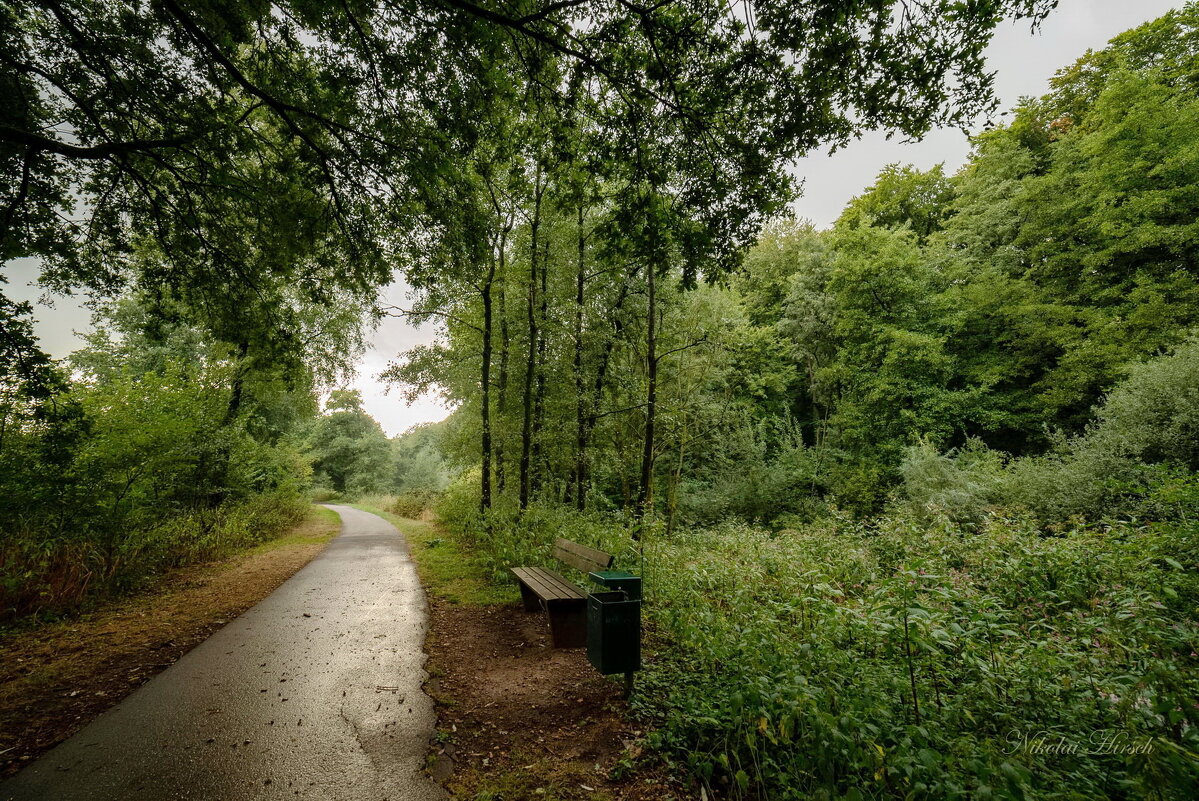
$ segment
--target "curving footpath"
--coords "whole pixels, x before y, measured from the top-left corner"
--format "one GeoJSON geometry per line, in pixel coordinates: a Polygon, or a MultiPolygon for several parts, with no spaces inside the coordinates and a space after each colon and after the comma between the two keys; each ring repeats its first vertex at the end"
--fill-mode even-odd
{"type": "Polygon", "coordinates": [[[435,719],[432,702],[422,691],[427,604],[401,534],[382,518],[345,506],[331,506],[342,518],[342,532],[316,558],[263,601],[233,621],[73,737],[0,786],[0,800],[115,801],[282,799],[433,801],[446,796],[422,771],[435,719]]]}

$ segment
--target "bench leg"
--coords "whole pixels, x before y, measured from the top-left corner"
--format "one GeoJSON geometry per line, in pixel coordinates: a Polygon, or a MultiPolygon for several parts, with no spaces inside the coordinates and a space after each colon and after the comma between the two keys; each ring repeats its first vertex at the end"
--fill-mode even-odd
{"type": "Polygon", "coordinates": [[[550,624],[552,643],[554,648],[580,648],[586,646],[586,599],[564,599],[547,602],[547,608],[550,624]]]}
{"type": "Polygon", "coordinates": [[[527,612],[536,612],[541,610],[540,598],[527,586],[523,583],[519,583],[524,609],[527,612]]]}

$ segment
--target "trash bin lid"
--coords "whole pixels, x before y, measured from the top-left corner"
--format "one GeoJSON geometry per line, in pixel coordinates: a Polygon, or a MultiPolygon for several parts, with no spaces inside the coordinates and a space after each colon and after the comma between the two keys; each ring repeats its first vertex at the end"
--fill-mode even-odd
{"type": "Polygon", "coordinates": [[[589,577],[597,583],[608,587],[612,582],[616,581],[640,578],[629,572],[622,570],[609,570],[605,571],[597,571],[589,573],[589,577]]]}

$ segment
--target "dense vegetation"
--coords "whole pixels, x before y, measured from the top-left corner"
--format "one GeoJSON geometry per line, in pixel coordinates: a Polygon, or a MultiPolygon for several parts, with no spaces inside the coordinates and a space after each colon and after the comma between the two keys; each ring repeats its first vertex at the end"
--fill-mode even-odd
{"type": "Polygon", "coordinates": [[[779,217],[793,191],[786,160],[875,127],[917,136],[936,124],[969,123],[991,100],[981,52],[1004,16],[1039,19],[1054,3],[1043,0],[739,4],[373,0],[250,3],[19,1],[0,8],[0,259],[39,258],[47,287],[91,293],[99,328],[67,362],[40,352],[25,303],[0,302],[0,616],[61,609],[272,534],[293,519],[314,487],[322,498],[396,492],[412,515],[437,491],[443,524],[471,542],[497,582],[512,564],[542,562],[555,535],[597,544],[646,575],[653,650],[637,701],[659,749],[719,794],[744,798],[1190,798],[1199,778],[1199,652],[1196,517],[1199,512],[1199,4],[1132,31],[1059,73],[1048,95],[1021,103],[1006,124],[983,131],[959,174],[892,165],[826,230],[779,217]],[[413,393],[436,388],[457,407],[449,421],[390,441],[342,384],[369,320],[394,314],[437,325],[440,341],[402,356],[386,375],[413,393]],[[418,292],[411,309],[382,306],[377,290],[398,270],[418,292]]]}
{"type": "MultiPolygon", "coordinates": [[[[639,512],[652,507],[669,521],[712,522],[730,514],[767,523],[784,511],[803,516],[828,503],[859,512],[878,511],[897,486],[911,447],[1021,458],[1069,448],[1067,440],[1084,432],[1100,399],[1138,363],[1181,343],[1199,320],[1199,283],[1195,277],[1199,104],[1193,79],[1195,12],[1193,8],[1125,36],[1056,77],[1053,92],[1016,108],[1012,122],[977,136],[971,162],[956,177],[893,166],[847,208],[831,231],[817,231],[801,221],[772,223],[735,277],[692,289],[693,274],[678,252],[665,248],[653,269],[614,248],[603,198],[581,202],[556,185],[501,219],[490,305],[468,290],[430,296],[431,312],[447,317],[444,344],[412,353],[392,374],[418,388],[435,385],[461,405],[453,448],[462,461],[476,461],[483,417],[491,441],[482,466],[522,507],[534,499],[639,512]],[[498,374],[479,392],[478,364],[488,346],[498,374]],[[1173,49],[1154,55],[1151,47],[1166,39],[1173,49]]],[[[1155,452],[1154,458],[1195,466],[1187,454],[1155,452]]],[[[1104,510],[1086,504],[1070,510],[1095,517],[1104,510]]]]}
{"type": "Polygon", "coordinates": [[[508,565],[543,561],[555,535],[596,543],[645,573],[656,649],[637,704],[659,725],[655,742],[716,790],[750,798],[1190,798],[1199,778],[1199,584],[1199,450],[1199,228],[1198,7],[1192,6],[1122,36],[1057,75],[1047,96],[1025,101],[1006,124],[977,135],[972,159],[956,176],[893,165],[824,232],[796,220],[769,225],[735,277],[692,272],[670,247],[646,262],[613,248],[604,198],[581,202],[552,183],[500,218],[490,298],[468,290],[430,295],[424,307],[444,319],[442,344],[411,353],[391,373],[417,389],[436,385],[458,404],[443,445],[467,469],[439,506],[443,521],[474,543],[500,582],[508,565]],[[479,358],[498,361],[498,377],[479,385],[479,358]]]}
{"type": "Polygon", "coordinates": [[[208,338],[194,324],[152,322],[143,305],[127,300],[106,309],[102,323],[66,364],[45,364],[45,397],[24,397],[17,387],[7,387],[0,406],[0,513],[5,535],[0,557],[0,618],[70,609],[91,596],[134,587],[169,568],[213,557],[274,536],[304,516],[309,470],[295,428],[316,411],[311,383],[269,367],[208,338]]]}
{"type": "MultiPolygon", "coordinates": [[[[250,531],[238,510],[270,506],[284,522],[306,480],[307,447],[324,490],[347,492],[443,482],[438,459],[415,435],[393,460],[426,470],[423,479],[393,475],[391,452],[349,396],[334,396],[330,414],[313,423],[316,394],[336,384],[356,358],[364,321],[403,311],[379,307],[379,289],[399,270],[435,300],[474,286],[485,299],[495,275],[494,234],[528,197],[561,207],[571,192],[583,213],[602,194],[609,229],[639,217],[642,231],[607,237],[611,250],[641,259],[667,249],[686,254],[692,268],[727,269],[790,191],[787,158],[874,126],[918,136],[936,124],[962,122],[994,105],[981,52],[1005,16],[1038,22],[1054,6],[1050,0],[1000,0],[979,5],[942,0],[918,4],[814,2],[753,11],[710,0],[683,0],[647,6],[607,2],[477,3],[460,0],[283,0],[276,2],[15,0],[0,9],[0,260],[36,259],[46,289],[85,293],[101,307],[103,332],[72,364],[52,361],[32,336],[32,306],[0,294],[0,562],[3,616],[74,605],[91,589],[110,590],[270,531],[250,531]]],[[[532,225],[533,253],[541,250],[540,222],[532,225]]],[[[534,370],[544,375],[543,341],[534,370]]]]}
{"type": "Polygon", "coordinates": [[[360,393],[352,390],[336,390],[331,393],[322,416],[313,421],[306,439],[313,462],[314,480],[318,492],[355,497],[376,494],[406,494],[437,493],[449,483],[451,470],[444,460],[440,445],[441,424],[428,424],[416,426],[394,439],[388,439],[377,422],[363,410],[360,393]]]}

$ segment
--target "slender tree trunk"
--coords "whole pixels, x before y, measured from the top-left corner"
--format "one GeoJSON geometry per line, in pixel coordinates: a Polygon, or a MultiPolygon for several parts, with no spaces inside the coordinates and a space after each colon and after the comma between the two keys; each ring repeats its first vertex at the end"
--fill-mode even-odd
{"type": "Polygon", "coordinates": [[[248,354],[249,344],[247,340],[238,344],[238,353],[237,364],[232,385],[232,390],[223,422],[223,426],[229,426],[236,420],[240,413],[244,397],[245,362],[248,354]]]}
{"type": "Polygon", "coordinates": [[[581,203],[578,208],[577,227],[577,257],[574,341],[574,360],[573,364],[576,396],[576,429],[575,464],[572,472],[574,501],[577,511],[586,511],[586,492],[584,480],[586,469],[587,423],[585,381],[583,371],[583,330],[585,291],[585,258],[584,209],[581,203]]]}
{"type": "Polygon", "coordinates": [[[480,508],[481,514],[489,511],[492,505],[492,440],[490,406],[493,304],[492,289],[496,271],[496,264],[494,256],[489,259],[487,275],[481,291],[483,303],[482,363],[481,374],[481,485],[480,508]]]}
{"type": "Polygon", "coordinates": [[[530,226],[531,240],[529,280],[527,291],[526,306],[528,329],[528,342],[523,399],[522,444],[520,464],[520,479],[519,506],[522,511],[527,508],[530,496],[530,462],[532,445],[533,401],[537,352],[538,328],[536,315],[538,276],[537,266],[542,192],[540,164],[535,175],[534,211],[530,226]]]}
{"type": "Polygon", "coordinates": [[[678,459],[670,482],[667,516],[665,533],[668,537],[673,531],[677,513],[678,491],[685,462],[686,447],[688,440],[688,426],[685,417],[679,439],[678,459]]]}
{"type": "MultiPolygon", "coordinates": [[[[612,307],[613,317],[613,332],[606,340],[598,362],[590,396],[586,398],[587,410],[585,425],[581,436],[582,450],[586,452],[599,419],[599,404],[604,392],[607,375],[614,349],[623,331],[623,325],[618,315],[629,295],[631,281],[635,278],[639,268],[633,268],[624,278],[616,300],[612,307]]],[[[581,475],[579,479],[585,487],[589,481],[589,463],[584,459],[581,475]]],[[[622,508],[628,508],[628,495],[626,491],[622,508]]]]}
{"type": "MultiPolygon", "coordinates": [[[[202,455],[197,469],[208,489],[208,505],[214,507],[223,503],[228,494],[228,481],[232,456],[230,440],[226,439],[224,444],[217,448],[211,470],[207,469],[206,459],[202,455]]],[[[227,428],[233,425],[239,417],[244,401],[244,388],[246,367],[249,345],[248,341],[243,341],[238,344],[237,361],[231,387],[231,392],[221,426],[227,428]]]]}
{"type": "Polygon", "coordinates": [[[532,455],[530,477],[531,486],[535,493],[541,487],[548,472],[545,462],[542,433],[545,419],[547,324],[548,270],[549,252],[548,241],[543,245],[543,252],[540,260],[539,281],[539,308],[537,354],[535,369],[536,373],[536,384],[532,433],[532,455]]]}
{"type": "MultiPolygon", "coordinates": [[[[509,371],[510,337],[506,309],[506,237],[509,230],[505,229],[501,235],[499,257],[500,273],[499,278],[498,313],[500,324],[500,350],[498,383],[497,416],[501,421],[501,426],[507,409],[507,395],[509,371]]],[[[505,454],[502,436],[494,447],[496,491],[502,494],[505,488],[506,467],[504,458],[505,454]]]]}
{"type": "Polygon", "coordinates": [[[656,270],[653,265],[647,265],[647,283],[648,305],[646,336],[647,364],[647,387],[644,436],[642,452],[641,477],[635,512],[638,518],[643,518],[653,501],[652,490],[656,415],[657,377],[656,333],[656,270]]]}

